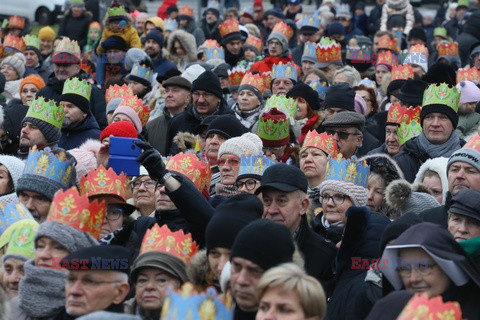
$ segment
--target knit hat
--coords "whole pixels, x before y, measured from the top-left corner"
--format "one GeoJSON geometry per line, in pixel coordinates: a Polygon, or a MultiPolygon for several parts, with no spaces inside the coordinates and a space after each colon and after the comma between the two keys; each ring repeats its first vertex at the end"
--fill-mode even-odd
{"type": "Polygon", "coordinates": [[[206,71],[206,69],[200,65],[198,64],[193,64],[185,69],[181,76],[182,77],[186,79],[191,83],[197,79],[202,73],[206,71]]]}
{"type": "Polygon", "coordinates": [[[425,32],[423,28],[419,27],[413,27],[410,31],[408,35],[408,41],[412,40],[413,39],[418,39],[422,41],[422,42],[426,44],[427,42],[427,37],[425,32]]]}
{"type": "Polygon", "coordinates": [[[446,171],[448,174],[449,168],[453,163],[458,161],[460,162],[464,162],[471,165],[479,171],[480,171],[480,151],[470,148],[466,148],[464,147],[454,152],[450,157],[447,164],[447,165],[446,171]]]}
{"type": "Polygon", "coordinates": [[[119,97],[120,98],[115,98],[108,102],[107,106],[106,107],[106,114],[113,113],[119,105],[123,98],[119,97]]]}
{"type": "Polygon", "coordinates": [[[113,35],[104,40],[101,44],[101,46],[106,52],[106,50],[115,49],[126,52],[128,48],[126,43],[124,39],[122,37],[113,35]]]}
{"type": "Polygon", "coordinates": [[[449,213],[457,214],[468,217],[480,222],[480,191],[475,190],[471,189],[460,190],[460,191],[452,197],[451,202],[449,209],[449,213]]]}
{"type": "Polygon", "coordinates": [[[403,84],[398,93],[393,93],[392,95],[400,100],[409,104],[415,107],[421,105],[422,103],[424,92],[428,85],[426,82],[421,80],[407,79],[403,84]]]}
{"type": "Polygon", "coordinates": [[[443,200],[442,204],[444,204],[446,199],[446,195],[449,188],[448,187],[447,170],[448,158],[444,157],[436,157],[438,158],[429,159],[421,165],[415,177],[414,185],[420,185],[425,177],[425,173],[427,170],[432,171],[437,173],[440,179],[442,188],[443,196],[443,200]]]}
{"type": "Polygon", "coordinates": [[[280,264],[288,262],[292,262],[295,246],[291,235],[288,229],[284,225],[268,220],[259,219],[250,223],[239,232],[233,244],[230,259],[238,257],[248,260],[258,265],[265,271],[280,264]]]}
{"type": "Polygon", "coordinates": [[[221,115],[216,117],[212,121],[208,126],[206,134],[208,135],[213,134],[218,134],[227,139],[241,136],[245,131],[239,120],[235,117],[231,115],[221,115]]]}
{"type": "Polygon", "coordinates": [[[130,48],[126,53],[124,60],[124,65],[126,70],[129,71],[131,70],[133,66],[136,62],[139,63],[145,60],[145,59],[150,61],[151,63],[151,59],[145,51],[139,48],[130,48]]]}
{"type": "Polygon", "coordinates": [[[69,102],[73,104],[77,107],[84,113],[89,114],[90,112],[90,98],[91,94],[92,86],[87,80],[80,79],[76,77],[72,77],[74,78],[67,79],[64,83],[62,94],[59,101],[64,101],[69,102]]]}
{"type": "Polygon", "coordinates": [[[437,61],[428,68],[428,72],[421,79],[432,84],[437,84],[446,83],[452,86],[456,86],[456,72],[454,68],[450,64],[446,64],[442,62],[437,61]]]}
{"type": "Polygon", "coordinates": [[[271,15],[281,19],[285,19],[285,15],[284,14],[280,8],[274,8],[267,10],[264,15],[265,17],[269,17],[267,16],[271,15]]]}
{"type": "Polygon", "coordinates": [[[219,98],[222,98],[223,92],[220,83],[219,78],[211,71],[206,71],[201,74],[192,83],[192,92],[199,90],[214,94],[216,96],[219,98]]]}
{"type": "Polygon", "coordinates": [[[409,2],[409,0],[387,0],[386,4],[388,5],[388,8],[399,11],[400,10],[404,9],[408,6],[409,2]]]}
{"type": "Polygon", "coordinates": [[[247,225],[251,222],[257,219],[261,219],[263,212],[263,205],[259,198],[250,194],[239,194],[228,198],[228,199],[215,208],[215,212],[208,224],[205,231],[205,241],[207,252],[214,248],[224,248],[231,249],[238,233],[247,225]]]}
{"type": "Polygon", "coordinates": [[[17,187],[17,183],[24,170],[25,165],[23,161],[16,157],[8,155],[0,155],[0,164],[6,167],[12,179],[13,184],[15,189],[17,187]]]}
{"type": "Polygon", "coordinates": [[[418,214],[413,212],[409,212],[399,217],[386,226],[382,234],[380,241],[380,252],[382,253],[390,241],[394,240],[400,236],[403,232],[413,225],[419,223],[423,222],[423,221],[418,214]]]}
{"type": "Polygon", "coordinates": [[[14,68],[19,78],[22,78],[25,72],[25,68],[26,60],[25,56],[21,53],[18,52],[14,54],[3,59],[0,65],[0,67],[1,67],[7,64],[14,68]]]}
{"type": "Polygon", "coordinates": [[[367,106],[365,101],[361,95],[357,94],[355,94],[355,103],[354,107],[355,111],[356,112],[360,114],[365,115],[367,111],[367,106]]]}
{"type": "Polygon", "coordinates": [[[275,39],[279,40],[282,46],[282,50],[284,51],[288,49],[288,41],[289,41],[285,35],[280,32],[276,32],[274,29],[270,34],[266,42],[268,46],[268,44],[271,40],[275,39]]]}
{"type": "Polygon", "coordinates": [[[355,90],[346,83],[338,83],[340,84],[333,85],[328,88],[325,95],[324,108],[340,108],[344,109],[348,111],[354,111],[355,99],[355,90]]]}
{"type": "Polygon", "coordinates": [[[476,84],[470,81],[462,81],[456,85],[456,87],[460,93],[460,98],[459,103],[463,104],[466,103],[479,102],[480,100],[480,90],[476,84]]]}
{"type": "Polygon", "coordinates": [[[343,112],[339,112],[333,115],[326,119],[323,123],[325,127],[341,127],[345,126],[350,127],[352,126],[357,128],[362,131],[366,123],[365,116],[356,112],[352,111],[345,111],[343,112]]]}
{"type": "Polygon", "coordinates": [[[163,32],[160,28],[156,27],[149,32],[147,34],[145,37],[145,41],[150,40],[150,39],[155,41],[161,47],[163,47],[164,43],[164,39],[163,32]]]}
{"type": "Polygon", "coordinates": [[[287,98],[293,97],[291,98],[299,97],[303,98],[307,102],[309,107],[313,110],[319,110],[320,108],[319,97],[317,91],[316,91],[308,85],[305,84],[300,82],[296,84],[293,88],[288,91],[286,97],[287,95],[287,98]]]}
{"type": "Polygon", "coordinates": [[[22,92],[23,88],[26,84],[32,84],[36,86],[38,90],[42,89],[46,85],[44,81],[39,75],[33,74],[23,78],[23,79],[20,84],[20,90],[18,91],[22,92]]]}
{"type": "Polygon", "coordinates": [[[385,197],[387,205],[394,210],[396,210],[400,216],[410,212],[417,214],[425,210],[438,207],[440,205],[432,195],[422,192],[414,192],[411,184],[404,180],[399,179],[390,183],[385,190],[385,197]]]}
{"type": "Polygon", "coordinates": [[[2,257],[2,265],[4,265],[6,260],[10,258],[13,258],[25,261],[34,258],[35,248],[34,237],[39,225],[36,221],[28,219],[24,219],[19,221],[11,226],[14,230],[12,230],[10,238],[8,242],[8,247],[5,253],[2,257]]]}
{"type": "Polygon", "coordinates": [[[115,110],[112,117],[113,119],[118,114],[123,114],[127,116],[131,121],[134,125],[137,131],[137,134],[141,133],[143,128],[142,123],[136,111],[132,108],[128,106],[122,105],[120,104],[115,110]]]}
{"type": "Polygon", "coordinates": [[[114,122],[109,125],[101,132],[100,137],[100,141],[101,141],[105,138],[111,136],[133,138],[137,138],[138,134],[137,130],[133,124],[129,121],[124,120],[122,121],[114,122]]]}
{"type": "Polygon", "coordinates": [[[45,26],[40,29],[38,33],[38,38],[41,40],[54,41],[56,35],[54,29],[53,29],[49,26],[45,26]]]}
{"type": "Polygon", "coordinates": [[[218,159],[224,154],[231,154],[236,156],[240,158],[245,155],[254,155],[262,152],[262,147],[263,145],[261,139],[256,135],[252,133],[248,132],[240,136],[231,138],[222,143],[218,151],[218,159]]]}
{"type": "Polygon", "coordinates": [[[446,115],[451,121],[454,129],[456,128],[458,123],[459,118],[458,113],[458,104],[460,96],[458,91],[454,86],[453,88],[443,82],[442,84],[438,85],[432,84],[425,90],[423,98],[422,107],[420,115],[421,123],[423,127],[423,121],[428,114],[433,113],[441,113],[446,115]]]}
{"type": "Polygon", "coordinates": [[[290,141],[290,125],[289,120],[285,114],[285,113],[281,111],[276,108],[273,108],[266,112],[261,115],[258,122],[257,132],[256,133],[261,139],[265,147],[273,147],[287,145],[290,141]]]}
{"type": "Polygon", "coordinates": [[[43,97],[38,97],[30,103],[29,108],[25,117],[21,123],[29,122],[36,126],[41,132],[47,141],[48,144],[56,143],[60,140],[61,134],[60,130],[65,114],[63,106],[57,106],[53,100],[45,101],[43,97]]]}
{"type": "Polygon", "coordinates": [[[78,148],[70,149],[69,152],[76,160],[76,166],[75,166],[77,174],[77,185],[80,185],[81,178],[86,175],[92,170],[96,169],[98,166],[97,155],[102,145],[100,141],[91,139],[86,141],[80,146],[78,148]]]}
{"type": "Polygon", "coordinates": [[[328,26],[327,30],[327,34],[328,36],[337,35],[346,35],[345,27],[339,22],[334,21],[328,26]]]}
{"type": "Polygon", "coordinates": [[[298,190],[302,191],[306,193],[308,187],[308,183],[307,179],[305,175],[298,167],[282,163],[277,163],[267,168],[263,174],[261,180],[261,187],[256,190],[255,193],[257,195],[266,189],[271,188],[279,190],[283,192],[292,192],[298,190]]]}

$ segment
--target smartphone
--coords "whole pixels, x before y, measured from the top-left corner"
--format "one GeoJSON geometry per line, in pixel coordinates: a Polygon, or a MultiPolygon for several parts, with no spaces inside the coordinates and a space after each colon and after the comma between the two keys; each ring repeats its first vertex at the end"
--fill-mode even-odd
{"type": "Polygon", "coordinates": [[[125,157],[131,157],[135,158],[140,155],[142,150],[135,143],[135,141],[140,141],[139,139],[135,138],[116,137],[112,136],[109,142],[110,143],[109,150],[110,155],[120,156],[125,157]]]}
{"type": "Polygon", "coordinates": [[[109,159],[109,167],[111,168],[119,175],[123,172],[126,176],[130,176],[135,177],[139,175],[140,171],[140,165],[136,160],[136,158],[132,157],[127,157],[111,155],[109,159]]]}

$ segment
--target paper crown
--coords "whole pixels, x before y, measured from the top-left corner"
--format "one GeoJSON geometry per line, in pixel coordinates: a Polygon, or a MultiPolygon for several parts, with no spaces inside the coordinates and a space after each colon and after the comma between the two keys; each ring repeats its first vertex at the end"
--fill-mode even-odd
{"type": "Polygon", "coordinates": [[[397,40],[395,39],[390,38],[388,35],[383,35],[383,36],[379,38],[377,49],[384,49],[389,50],[395,52],[399,51],[399,49],[397,45],[397,40]]]}
{"type": "Polygon", "coordinates": [[[371,60],[371,46],[353,47],[352,47],[348,45],[346,47],[346,59],[351,60],[365,62],[370,62],[371,60]]]}
{"type": "Polygon", "coordinates": [[[399,66],[394,66],[392,69],[392,77],[391,81],[398,80],[402,80],[413,79],[414,77],[414,73],[413,68],[409,65],[397,65],[399,66]]]}
{"type": "Polygon", "coordinates": [[[222,38],[232,33],[240,33],[239,23],[238,20],[234,19],[230,19],[230,20],[225,21],[219,25],[218,29],[219,27],[220,34],[222,38]]]}
{"type": "Polygon", "coordinates": [[[107,9],[107,17],[113,17],[126,16],[127,14],[127,13],[124,6],[119,4],[115,1],[113,1],[111,6],[107,9]]]}
{"type": "Polygon", "coordinates": [[[249,35],[246,40],[245,43],[245,45],[251,45],[254,47],[261,53],[263,49],[263,44],[261,39],[251,35],[249,35]]]}
{"type": "Polygon", "coordinates": [[[463,148],[476,149],[474,150],[480,151],[480,136],[477,134],[476,134],[471,138],[469,139],[467,143],[463,146],[463,148]]]}
{"type": "Polygon", "coordinates": [[[458,69],[456,77],[457,79],[457,84],[461,82],[462,81],[470,81],[480,83],[480,71],[475,67],[471,67],[473,68],[462,68],[458,69]]]}
{"type": "Polygon", "coordinates": [[[123,98],[124,96],[128,96],[133,95],[133,91],[132,90],[127,84],[123,84],[122,87],[116,84],[108,87],[105,94],[106,101],[107,105],[111,100],[118,98],[123,98]]]}
{"type": "Polygon", "coordinates": [[[441,37],[445,39],[448,39],[447,32],[446,28],[442,27],[437,27],[435,28],[434,29],[434,37],[437,36],[441,37]]]}
{"type": "Polygon", "coordinates": [[[331,39],[327,37],[322,37],[320,41],[316,47],[316,56],[318,62],[334,62],[342,60],[341,55],[341,45],[331,39]]]}
{"type": "Polygon", "coordinates": [[[285,36],[286,37],[288,41],[292,38],[294,32],[292,28],[289,25],[282,21],[281,21],[277,23],[276,23],[272,30],[272,33],[279,33],[285,36]]]}
{"type": "Polygon", "coordinates": [[[152,84],[154,79],[154,73],[156,72],[149,67],[145,65],[141,65],[137,61],[132,67],[131,71],[129,75],[130,76],[134,76],[145,80],[152,84]]]}
{"type": "Polygon", "coordinates": [[[436,84],[432,84],[425,90],[423,98],[422,107],[429,105],[443,105],[447,106],[451,108],[456,112],[458,112],[458,105],[460,97],[460,93],[458,91],[456,87],[449,87],[446,83],[442,83],[438,85],[436,84]]]}
{"type": "Polygon", "coordinates": [[[299,20],[298,24],[299,28],[305,27],[309,27],[319,29],[320,27],[320,19],[317,18],[319,17],[315,17],[306,15],[299,20]]]}
{"type": "Polygon", "coordinates": [[[41,120],[50,124],[54,126],[59,129],[61,129],[62,124],[65,114],[64,107],[61,105],[56,105],[55,101],[51,100],[45,101],[44,98],[40,96],[33,100],[30,105],[25,117],[29,117],[41,120]]]}
{"type": "Polygon", "coordinates": [[[8,203],[4,202],[0,202],[0,236],[8,229],[8,227],[21,220],[27,219],[34,220],[28,209],[24,205],[19,202],[12,202],[8,203]]]}
{"type": "Polygon", "coordinates": [[[298,109],[298,106],[293,98],[287,98],[286,96],[282,95],[272,95],[266,102],[263,112],[266,112],[274,108],[278,109],[278,110],[283,112],[288,117],[289,117],[291,122],[292,122],[298,109]]]}
{"type": "Polygon", "coordinates": [[[204,41],[204,43],[200,46],[203,46],[207,48],[208,49],[215,48],[219,48],[221,47],[219,43],[216,40],[212,39],[208,39],[204,41]]]}
{"type": "Polygon", "coordinates": [[[287,64],[284,64],[281,62],[278,64],[273,65],[272,70],[271,77],[272,79],[285,78],[291,79],[297,82],[298,72],[296,68],[292,63],[288,62],[287,64]]]}
{"type": "Polygon", "coordinates": [[[458,44],[457,42],[452,42],[442,41],[437,47],[438,57],[459,55],[458,44]]]}
{"type": "Polygon", "coordinates": [[[97,199],[91,202],[86,195],[80,195],[76,187],[72,187],[64,191],[62,190],[57,191],[53,197],[51,206],[47,217],[47,221],[55,221],[69,226],[87,233],[96,239],[99,238],[100,232],[106,212],[106,206],[104,202],[98,203],[97,199]]]}
{"type": "Polygon", "coordinates": [[[401,123],[400,125],[397,129],[397,136],[399,141],[399,145],[401,146],[406,142],[411,139],[418,136],[422,133],[422,129],[421,124],[417,121],[412,121],[409,123],[401,123]]]}
{"type": "Polygon", "coordinates": [[[312,87],[318,93],[319,97],[321,100],[325,100],[325,95],[328,88],[328,82],[325,80],[322,81],[321,79],[315,79],[310,83],[310,87],[312,87]]]}
{"type": "Polygon", "coordinates": [[[429,54],[428,49],[425,45],[421,44],[417,44],[412,46],[411,46],[408,51],[408,53],[420,53],[424,54],[428,57],[429,54]]]}
{"type": "Polygon", "coordinates": [[[59,187],[64,187],[68,186],[71,180],[74,167],[74,163],[67,159],[66,152],[62,151],[55,154],[51,152],[50,148],[45,148],[42,150],[37,150],[36,146],[33,146],[30,150],[29,154],[27,158],[24,170],[23,175],[41,176],[54,181],[59,187]]]}
{"type": "Polygon", "coordinates": [[[23,38],[26,47],[33,47],[37,49],[40,49],[40,42],[39,38],[33,35],[25,35],[23,38]]]}
{"type": "Polygon", "coordinates": [[[267,86],[268,80],[267,81],[268,76],[264,74],[253,74],[249,72],[247,72],[243,78],[241,84],[239,85],[248,85],[252,86],[260,91],[261,95],[263,96],[267,88],[270,88],[270,85],[267,86]]]}
{"type": "Polygon", "coordinates": [[[316,44],[308,41],[304,44],[303,56],[310,56],[315,58],[316,56],[316,44]]]}
{"type": "Polygon", "coordinates": [[[144,106],[142,100],[140,99],[135,95],[130,95],[132,96],[125,96],[120,103],[119,106],[127,106],[133,109],[137,114],[142,124],[142,127],[144,127],[148,121],[150,114],[150,110],[148,106],[144,106]]]}
{"type": "MultiPolygon", "coordinates": [[[[0,45],[0,58],[2,58],[4,53],[4,49],[5,50],[3,45],[0,45]]],[[[1,30],[0,32],[0,39],[1,37],[1,30]]]]}
{"type": "Polygon", "coordinates": [[[92,75],[94,71],[92,66],[87,59],[83,58],[80,64],[81,71],[82,70],[86,72],[86,73],[92,75]]]}
{"type": "Polygon", "coordinates": [[[186,263],[188,263],[190,259],[199,249],[195,241],[193,241],[190,233],[185,234],[183,230],[172,232],[166,224],[161,227],[156,223],[152,228],[148,229],[143,238],[139,254],[140,255],[146,252],[153,251],[158,251],[170,254],[180,259],[186,263]]]}
{"type": "Polygon", "coordinates": [[[25,50],[26,46],[25,42],[23,38],[17,37],[11,34],[8,34],[4,37],[3,42],[3,46],[6,47],[12,48],[18,51],[18,52],[22,52],[25,50]]]}
{"type": "Polygon", "coordinates": [[[351,16],[350,7],[348,4],[340,4],[335,6],[336,17],[342,17],[340,16],[349,17],[351,16]]]}
{"type": "Polygon", "coordinates": [[[334,180],[339,181],[350,182],[354,184],[362,187],[367,188],[368,177],[370,170],[369,166],[367,165],[365,161],[359,162],[355,155],[350,159],[340,160],[329,157],[326,167],[326,176],[325,180],[334,180]]]}
{"type": "Polygon", "coordinates": [[[248,6],[244,8],[241,13],[241,16],[245,16],[253,20],[254,18],[254,11],[253,6],[248,6]]]}
{"type": "Polygon", "coordinates": [[[272,165],[276,164],[278,162],[273,161],[269,158],[261,154],[258,155],[242,155],[240,158],[240,164],[238,176],[239,178],[242,176],[254,176],[261,177],[266,169],[272,165]]]}
{"type": "Polygon", "coordinates": [[[387,123],[393,123],[397,124],[406,123],[410,123],[411,121],[415,121],[420,122],[420,117],[421,107],[417,107],[415,108],[411,107],[407,107],[398,103],[397,103],[389,108],[387,118],[387,123]]]}
{"type": "Polygon", "coordinates": [[[284,113],[276,108],[274,108],[266,112],[264,112],[259,118],[257,131],[257,135],[262,139],[272,141],[280,141],[287,140],[289,137],[290,124],[289,119],[284,113]]]}
{"type": "Polygon", "coordinates": [[[392,68],[398,64],[398,59],[396,55],[392,54],[392,52],[390,51],[383,51],[378,54],[376,61],[376,65],[380,65],[380,64],[388,66],[391,68],[392,68]]]}
{"type": "Polygon", "coordinates": [[[211,8],[215,9],[220,10],[220,3],[218,1],[214,0],[209,0],[207,4],[207,8],[211,8]]]}
{"type": "Polygon", "coordinates": [[[202,192],[210,187],[210,183],[212,174],[209,163],[201,160],[193,153],[183,154],[185,153],[178,153],[167,160],[166,167],[168,170],[178,172],[184,175],[193,182],[193,183],[200,192],[202,192]]]}
{"type": "Polygon", "coordinates": [[[447,319],[452,320],[462,320],[462,312],[460,304],[456,301],[450,302],[443,302],[442,297],[438,296],[429,299],[427,292],[422,294],[416,294],[411,298],[397,318],[397,320],[443,320],[447,319]]]}
{"type": "Polygon", "coordinates": [[[80,63],[81,57],[80,48],[77,41],[64,37],[58,44],[55,48],[52,54],[52,63],[80,63]]]}
{"type": "Polygon", "coordinates": [[[25,18],[17,16],[10,16],[8,22],[6,29],[12,29],[14,28],[23,30],[25,27],[25,18]]]}
{"type": "Polygon", "coordinates": [[[78,77],[74,77],[66,80],[63,88],[62,95],[67,94],[73,94],[78,95],[84,98],[88,101],[90,101],[90,98],[92,89],[92,85],[86,80],[77,78],[78,77]]]}
{"type": "Polygon", "coordinates": [[[184,16],[193,17],[193,8],[192,8],[188,6],[184,6],[179,8],[179,16],[184,16]]]}
{"type": "Polygon", "coordinates": [[[8,243],[8,247],[5,253],[5,256],[10,256],[14,257],[19,256],[27,259],[31,259],[34,257],[35,249],[35,235],[38,228],[38,223],[32,220],[23,220],[15,225],[14,230],[13,230],[8,243]]]}
{"type": "Polygon", "coordinates": [[[196,293],[192,284],[186,282],[178,292],[174,292],[172,288],[169,289],[169,294],[166,298],[162,307],[161,320],[195,319],[224,320],[233,320],[233,305],[231,296],[227,293],[225,301],[220,300],[216,291],[214,288],[209,288],[206,293],[196,293]]]}
{"type": "Polygon", "coordinates": [[[99,165],[99,167],[91,170],[86,176],[81,177],[80,186],[80,193],[88,197],[107,195],[118,197],[125,202],[127,198],[127,178],[123,172],[119,176],[112,168],[106,169],[103,165],[99,165]]]}
{"type": "Polygon", "coordinates": [[[244,77],[246,72],[245,68],[240,66],[237,66],[230,70],[228,70],[228,76],[229,84],[232,86],[239,86],[242,81],[243,77],[244,77]]]}
{"type": "Polygon", "coordinates": [[[171,18],[164,20],[164,25],[165,31],[172,31],[176,30],[178,26],[178,22],[174,19],[169,19],[171,18]]]}
{"type": "Polygon", "coordinates": [[[210,48],[205,51],[205,57],[207,62],[214,59],[219,59],[224,60],[225,58],[225,52],[223,48],[219,47],[213,47],[215,48],[210,48]]]}
{"type": "Polygon", "coordinates": [[[311,147],[319,149],[323,151],[329,155],[333,158],[337,157],[339,153],[339,149],[337,144],[333,137],[324,132],[320,134],[315,130],[311,130],[306,135],[303,143],[302,148],[311,147]]]}

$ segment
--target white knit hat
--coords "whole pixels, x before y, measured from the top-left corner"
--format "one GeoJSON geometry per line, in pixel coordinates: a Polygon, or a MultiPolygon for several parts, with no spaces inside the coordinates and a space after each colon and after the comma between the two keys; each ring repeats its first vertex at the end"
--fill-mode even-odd
{"type": "Polygon", "coordinates": [[[5,166],[7,169],[11,177],[13,182],[14,188],[16,188],[17,182],[20,176],[22,175],[24,168],[25,165],[23,161],[16,157],[7,155],[0,155],[0,164],[5,166]]]}
{"type": "Polygon", "coordinates": [[[255,134],[248,132],[239,137],[230,138],[223,143],[220,147],[218,153],[218,159],[224,154],[232,154],[238,156],[239,158],[242,156],[252,154],[250,155],[255,155],[261,152],[263,147],[261,139],[255,134]]]}
{"type": "Polygon", "coordinates": [[[26,59],[23,53],[16,53],[14,54],[3,59],[3,60],[0,65],[0,67],[6,64],[7,64],[13,67],[20,78],[23,78],[23,76],[25,72],[26,59]]]}
{"type": "Polygon", "coordinates": [[[471,103],[480,101],[480,90],[474,82],[470,81],[462,81],[455,86],[458,90],[460,94],[460,98],[459,103],[463,104],[466,103],[471,103]]]}

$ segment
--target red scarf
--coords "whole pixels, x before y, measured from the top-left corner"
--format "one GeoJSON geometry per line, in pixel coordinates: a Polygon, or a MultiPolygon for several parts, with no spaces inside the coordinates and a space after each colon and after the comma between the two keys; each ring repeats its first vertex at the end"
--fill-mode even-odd
{"type": "Polygon", "coordinates": [[[301,135],[298,140],[299,145],[301,145],[307,133],[308,133],[318,120],[319,117],[318,114],[314,114],[313,116],[308,119],[301,129],[301,135]]]}

